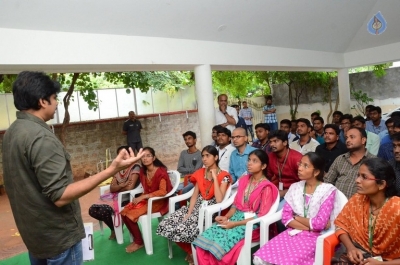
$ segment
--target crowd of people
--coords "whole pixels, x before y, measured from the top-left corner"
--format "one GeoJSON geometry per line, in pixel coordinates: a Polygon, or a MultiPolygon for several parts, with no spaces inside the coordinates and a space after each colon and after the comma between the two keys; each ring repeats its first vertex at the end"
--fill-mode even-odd
{"type": "MultiPolygon", "coordinates": [[[[400,113],[394,112],[387,121],[382,120],[380,107],[367,105],[366,118],[337,111],[333,113],[333,123],[326,124],[317,112],[311,114],[311,119],[282,120],[278,123],[275,107],[270,96],[266,98],[264,123],[256,124],[253,132],[253,113],[246,103],[238,110],[228,105],[228,96],[223,94],[218,96],[218,107],[215,112],[216,125],[212,129],[212,142],[199,151],[196,146],[196,134],[190,130],[182,135],[187,148],[181,152],[177,169],[188,181],[185,186],[179,188],[180,193],[194,191],[189,202],[161,221],[156,231],[158,235],[174,242],[187,253],[185,260],[190,264],[195,264],[191,245],[195,248],[199,265],[224,264],[235,264],[243,246],[246,223],[269,212],[273,204],[279,200],[278,210],[282,210],[282,220],[270,229],[273,237],[254,254],[254,264],[313,264],[317,237],[323,231],[335,225],[337,237],[343,245],[332,260],[332,264],[400,264],[400,113]],[[237,191],[230,209],[215,216],[215,224],[200,234],[198,224],[200,208],[219,203],[223,200],[230,186],[237,191]],[[334,206],[340,190],[349,200],[343,209],[336,211],[334,206]],[[244,121],[238,127],[239,117],[244,121]],[[250,146],[248,132],[252,141],[250,146]]],[[[157,157],[154,148],[142,147],[140,132],[142,128],[133,111],[129,113],[129,120],[124,123],[123,133],[127,135],[128,146],[117,148],[118,155],[107,169],[79,182],[73,182],[70,157],[45,122],[53,118],[57,105],[57,95],[61,86],[44,73],[24,72],[19,74],[13,86],[14,102],[17,109],[17,119],[6,132],[3,142],[4,178],[16,224],[28,249],[31,264],[82,264],[82,252],[81,239],[85,237],[78,199],[108,178],[113,175],[109,194],[105,194],[88,210],[91,216],[106,223],[111,229],[110,239],[114,239],[112,215],[116,214],[115,199],[118,192],[132,189],[141,184],[144,192],[129,200],[119,214],[134,239],[126,248],[126,253],[134,253],[145,245],[137,222],[140,216],[147,213],[148,198],[166,196],[173,188],[165,166],[157,157]]],[[[168,198],[152,202],[152,212],[168,213],[168,198]]],[[[259,226],[254,225],[253,236],[259,236],[259,226]]]]}

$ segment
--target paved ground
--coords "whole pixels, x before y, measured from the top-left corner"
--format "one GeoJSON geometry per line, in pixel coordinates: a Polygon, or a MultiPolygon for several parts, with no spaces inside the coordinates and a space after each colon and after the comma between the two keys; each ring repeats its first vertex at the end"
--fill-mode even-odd
{"type": "MultiPolygon", "coordinates": [[[[27,251],[27,250],[17,230],[11,210],[8,198],[3,192],[0,196],[0,260],[6,259],[8,258],[27,251]]],[[[80,199],[80,203],[82,212],[82,217],[84,222],[93,222],[94,226],[94,231],[99,229],[98,221],[92,218],[88,214],[88,210],[91,204],[97,201],[99,194],[99,189],[95,189],[80,199]]]]}

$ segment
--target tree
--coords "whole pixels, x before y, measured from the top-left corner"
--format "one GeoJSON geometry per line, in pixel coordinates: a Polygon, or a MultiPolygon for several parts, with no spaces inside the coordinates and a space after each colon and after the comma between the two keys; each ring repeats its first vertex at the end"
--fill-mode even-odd
{"type": "Polygon", "coordinates": [[[359,115],[364,116],[366,115],[365,110],[366,105],[367,105],[372,102],[373,102],[373,99],[369,97],[368,97],[367,93],[366,93],[361,90],[353,90],[350,92],[352,97],[355,99],[357,104],[352,106],[352,109],[355,109],[358,113],[359,115]]]}

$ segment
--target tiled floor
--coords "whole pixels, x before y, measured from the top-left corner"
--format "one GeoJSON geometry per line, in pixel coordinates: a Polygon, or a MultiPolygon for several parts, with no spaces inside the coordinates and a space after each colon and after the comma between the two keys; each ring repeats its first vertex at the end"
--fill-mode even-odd
{"type": "MultiPolygon", "coordinates": [[[[8,258],[27,251],[27,250],[17,230],[11,210],[8,198],[3,192],[0,196],[0,260],[8,258]]],[[[81,198],[80,201],[82,216],[84,222],[93,222],[94,226],[94,231],[99,229],[98,221],[95,220],[88,215],[88,210],[91,204],[92,204],[98,200],[99,192],[98,188],[92,191],[81,198]]]]}

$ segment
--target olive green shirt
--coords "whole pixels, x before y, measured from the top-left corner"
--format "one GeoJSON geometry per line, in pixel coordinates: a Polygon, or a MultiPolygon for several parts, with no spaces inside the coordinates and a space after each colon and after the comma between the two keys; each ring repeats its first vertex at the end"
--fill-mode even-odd
{"type": "Polygon", "coordinates": [[[60,199],[66,188],[74,180],[70,164],[70,156],[66,151],[61,143],[44,121],[26,112],[17,112],[17,120],[12,124],[4,135],[2,148],[3,160],[4,182],[10,202],[15,221],[22,238],[30,253],[37,258],[50,258],[60,254],[80,241],[85,236],[80,207],[78,199],[62,207],[58,207],[53,203],[60,199]]]}

